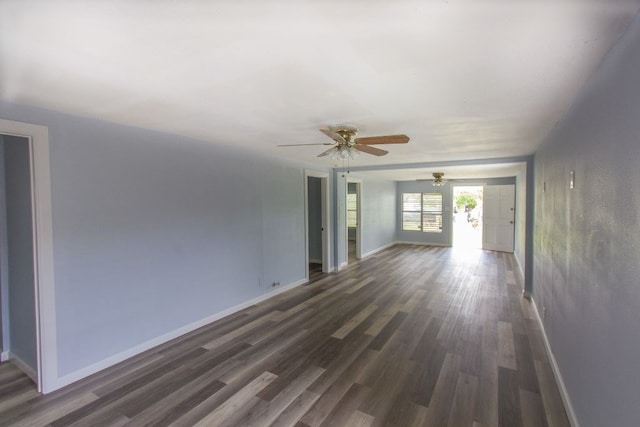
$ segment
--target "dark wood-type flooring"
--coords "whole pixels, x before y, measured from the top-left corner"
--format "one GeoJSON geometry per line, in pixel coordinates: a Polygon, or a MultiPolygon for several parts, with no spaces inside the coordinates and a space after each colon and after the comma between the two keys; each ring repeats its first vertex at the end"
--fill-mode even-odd
{"type": "Polygon", "coordinates": [[[476,250],[464,250],[407,245],[397,245],[333,274],[315,274],[311,282],[248,308],[53,393],[39,397],[30,381],[10,363],[0,364],[0,425],[163,426],[370,426],[468,426],[472,427],[565,426],[569,425],[530,303],[521,296],[522,284],[513,255],[476,250]]]}

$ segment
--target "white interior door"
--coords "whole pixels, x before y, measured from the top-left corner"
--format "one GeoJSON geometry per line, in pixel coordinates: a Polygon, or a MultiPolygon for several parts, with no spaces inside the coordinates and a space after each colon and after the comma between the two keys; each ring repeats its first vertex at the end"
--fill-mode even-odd
{"type": "Polygon", "coordinates": [[[515,205],[515,185],[492,185],[484,187],[483,208],[483,249],[493,250],[513,253],[514,249],[515,205]]]}

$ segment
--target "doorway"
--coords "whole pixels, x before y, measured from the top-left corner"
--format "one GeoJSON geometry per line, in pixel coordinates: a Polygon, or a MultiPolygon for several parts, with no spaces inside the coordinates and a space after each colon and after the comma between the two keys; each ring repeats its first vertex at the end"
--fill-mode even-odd
{"type": "MultiPolygon", "coordinates": [[[[31,202],[32,216],[30,223],[32,232],[31,239],[33,270],[32,293],[34,300],[29,303],[34,307],[34,314],[36,359],[35,366],[29,367],[27,374],[34,376],[38,391],[47,393],[61,387],[57,373],[56,319],[55,312],[55,288],[53,262],[53,237],[51,191],[51,181],[48,127],[26,123],[0,119],[0,135],[18,137],[28,145],[29,159],[25,168],[30,176],[30,185],[28,196],[31,202]]],[[[12,348],[3,348],[11,359],[12,348]]],[[[10,325],[2,324],[4,333],[10,325]]]]}
{"type": "Polygon", "coordinates": [[[311,279],[316,275],[329,272],[330,263],[329,258],[329,211],[328,174],[326,173],[311,171],[305,171],[305,183],[304,187],[305,199],[305,243],[306,247],[305,260],[305,268],[307,281],[311,279]]]}
{"type": "Polygon", "coordinates": [[[347,188],[346,212],[347,242],[347,263],[351,263],[361,258],[361,183],[358,181],[347,181],[347,188]]]}
{"type": "Polygon", "coordinates": [[[453,186],[453,203],[452,210],[453,214],[452,223],[452,247],[459,248],[478,249],[482,248],[483,240],[483,186],[479,185],[473,186],[470,185],[466,186],[453,186]]]}
{"type": "Polygon", "coordinates": [[[37,325],[33,219],[32,180],[30,142],[28,138],[5,134],[0,136],[0,215],[4,220],[0,225],[0,295],[2,343],[2,360],[10,360],[37,384],[38,358],[38,329],[37,325]]]}

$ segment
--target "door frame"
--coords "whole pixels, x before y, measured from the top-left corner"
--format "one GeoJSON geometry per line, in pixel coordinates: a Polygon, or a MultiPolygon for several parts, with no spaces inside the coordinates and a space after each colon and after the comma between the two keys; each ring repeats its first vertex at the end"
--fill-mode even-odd
{"type": "Polygon", "coordinates": [[[357,196],[356,201],[357,215],[356,222],[357,220],[356,233],[356,259],[362,259],[362,206],[361,202],[362,198],[362,180],[357,178],[347,177],[345,185],[345,227],[344,231],[345,235],[345,244],[346,264],[349,264],[348,245],[348,234],[347,211],[347,205],[346,200],[348,193],[348,186],[350,182],[356,184],[356,192],[357,196]]]}
{"type": "Polygon", "coordinates": [[[321,208],[322,238],[322,272],[327,274],[330,270],[330,238],[331,234],[329,218],[330,208],[330,198],[329,173],[305,169],[304,172],[304,213],[305,235],[305,279],[309,281],[309,224],[308,222],[309,208],[308,185],[310,176],[321,179],[321,208]]]}
{"type": "Polygon", "coordinates": [[[57,357],[54,266],[53,257],[53,238],[50,161],[48,127],[20,122],[0,119],[0,134],[22,137],[28,140],[30,158],[31,178],[31,193],[33,216],[34,286],[36,322],[36,374],[34,379],[39,392],[45,393],[57,389],[57,357]]]}

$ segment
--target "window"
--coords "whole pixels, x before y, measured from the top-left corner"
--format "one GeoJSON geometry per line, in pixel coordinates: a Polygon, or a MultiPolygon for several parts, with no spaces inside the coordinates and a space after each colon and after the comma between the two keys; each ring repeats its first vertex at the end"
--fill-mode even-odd
{"type": "Polygon", "coordinates": [[[347,196],[347,227],[352,228],[357,227],[357,193],[348,193],[347,196]]]}
{"type": "Polygon", "coordinates": [[[402,206],[402,231],[420,231],[434,233],[438,233],[442,232],[442,193],[403,193],[402,206]]]}

